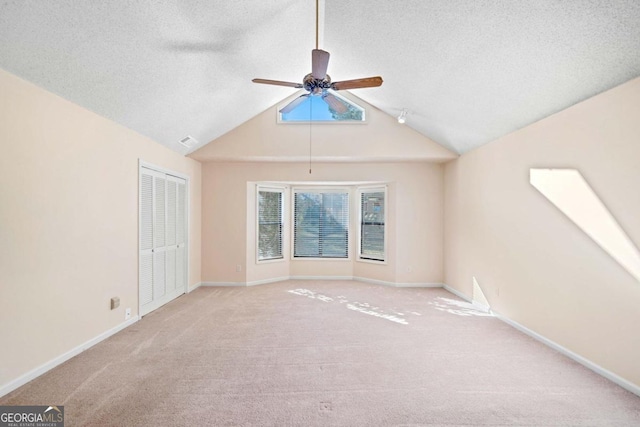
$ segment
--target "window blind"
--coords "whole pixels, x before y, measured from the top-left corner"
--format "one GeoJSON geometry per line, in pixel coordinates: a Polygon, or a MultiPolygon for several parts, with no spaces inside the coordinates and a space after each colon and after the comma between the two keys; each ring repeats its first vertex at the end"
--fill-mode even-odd
{"type": "Polygon", "coordinates": [[[294,196],[294,258],[348,258],[349,198],[347,192],[313,192],[295,191],[294,196]]]}
{"type": "Polygon", "coordinates": [[[385,192],[379,189],[370,192],[366,191],[361,192],[360,209],[361,209],[360,240],[360,258],[373,260],[384,261],[385,255],[385,192]]]}
{"type": "Polygon", "coordinates": [[[280,259],[283,258],[282,244],[283,222],[283,205],[282,201],[283,195],[282,191],[264,191],[258,190],[258,260],[280,259]]]}

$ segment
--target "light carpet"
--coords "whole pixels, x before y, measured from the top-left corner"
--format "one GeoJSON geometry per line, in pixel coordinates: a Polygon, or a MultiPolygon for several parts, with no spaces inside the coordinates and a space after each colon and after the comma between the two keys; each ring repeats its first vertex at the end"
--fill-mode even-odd
{"type": "Polygon", "coordinates": [[[160,308],[119,333],[0,399],[0,405],[65,405],[66,425],[157,426],[640,426],[640,398],[441,289],[394,288],[349,281],[288,281],[250,288],[200,288],[160,308]]]}

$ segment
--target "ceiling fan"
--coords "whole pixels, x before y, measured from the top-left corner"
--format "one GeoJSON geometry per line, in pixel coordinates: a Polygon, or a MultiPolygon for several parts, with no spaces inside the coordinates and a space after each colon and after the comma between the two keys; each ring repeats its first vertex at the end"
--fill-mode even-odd
{"type": "Polygon", "coordinates": [[[349,108],[334,95],[328,91],[330,89],[335,91],[349,89],[353,89],[382,86],[383,79],[379,76],[332,82],[330,77],[327,73],[328,64],[330,56],[329,52],[318,49],[318,0],[316,0],[316,48],[312,50],[312,72],[306,75],[300,83],[255,78],[252,82],[257,83],[291,87],[296,88],[303,88],[309,92],[298,97],[281,109],[279,113],[289,113],[311,96],[320,96],[328,104],[330,108],[340,114],[345,113],[349,108]]]}

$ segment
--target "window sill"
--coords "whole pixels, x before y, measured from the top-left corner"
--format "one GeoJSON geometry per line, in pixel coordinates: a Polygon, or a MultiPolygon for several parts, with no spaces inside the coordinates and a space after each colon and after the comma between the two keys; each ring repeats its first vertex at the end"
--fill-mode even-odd
{"type": "Polygon", "coordinates": [[[374,264],[379,265],[387,265],[387,261],[385,260],[377,260],[361,258],[358,257],[356,260],[358,262],[374,264]]]}
{"type": "Polygon", "coordinates": [[[281,262],[284,262],[285,260],[284,256],[283,258],[270,259],[260,260],[256,260],[256,264],[258,265],[265,264],[281,262]]]}

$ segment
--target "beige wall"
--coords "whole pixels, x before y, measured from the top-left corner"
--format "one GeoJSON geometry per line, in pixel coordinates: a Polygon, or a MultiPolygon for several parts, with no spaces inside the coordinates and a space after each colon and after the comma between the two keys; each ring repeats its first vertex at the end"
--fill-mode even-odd
{"type": "Polygon", "coordinates": [[[124,308],[131,307],[134,316],[138,309],[138,159],[188,175],[190,179],[190,285],[200,282],[201,192],[201,167],[198,162],[175,153],[152,141],[12,75],[0,69],[0,140],[2,144],[0,159],[0,310],[0,387],[124,322],[124,308]],[[120,296],[121,306],[113,311],[109,308],[110,297],[120,296]]]}
{"type": "Polygon", "coordinates": [[[458,156],[407,126],[398,124],[396,118],[390,116],[348,93],[343,94],[366,108],[367,120],[366,124],[350,124],[346,123],[330,124],[316,123],[311,127],[307,124],[278,124],[276,120],[278,106],[274,106],[193,153],[189,156],[202,162],[215,161],[308,161],[310,137],[313,157],[316,162],[360,161],[365,162],[396,161],[426,161],[441,162],[453,159],[458,156]]]}
{"type": "MultiPolygon", "coordinates": [[[[203,164],[203,282],[242,283],[292,276],[355,276],[396,283],[441,283],[443,275],[442,241],[443,237],[443,165],[431,163],[314,163],[312,175],[308,171],[308,164],[298,163],[221,163],[212,162],[203,164]],[[355,243],[352,236],[352,261],[291,261],[288,257],[282,262],[256,264],[255,247],[255,184],[262,181],[297,182],[389,182],[388,209],[388,261],[386,266],[354,261],[355,243]],[[237,264],[241,266],[242,272],[235,271],[237,264]]],[[[290,240],[288,235],[284,240],[289,245],[290,240]]],[[[290,211],[290,199],[286,207],[290,211]]],[[[357,207],[354,200],[352,210],[357,207]]]]}
{"type": "Polygon", "coordinates": [[[472,278],[476,278],[494,310],[635,384],[640,384],[640,335],[637,330],[640,323],[640,283],[533,187],[529,182],[529,168],[577,168],[636,245],[640,247],[640,191],[640,79],[636,79],[468,153],[445,166],[445,282],[468,296],[472,296],[472,278]]]}

